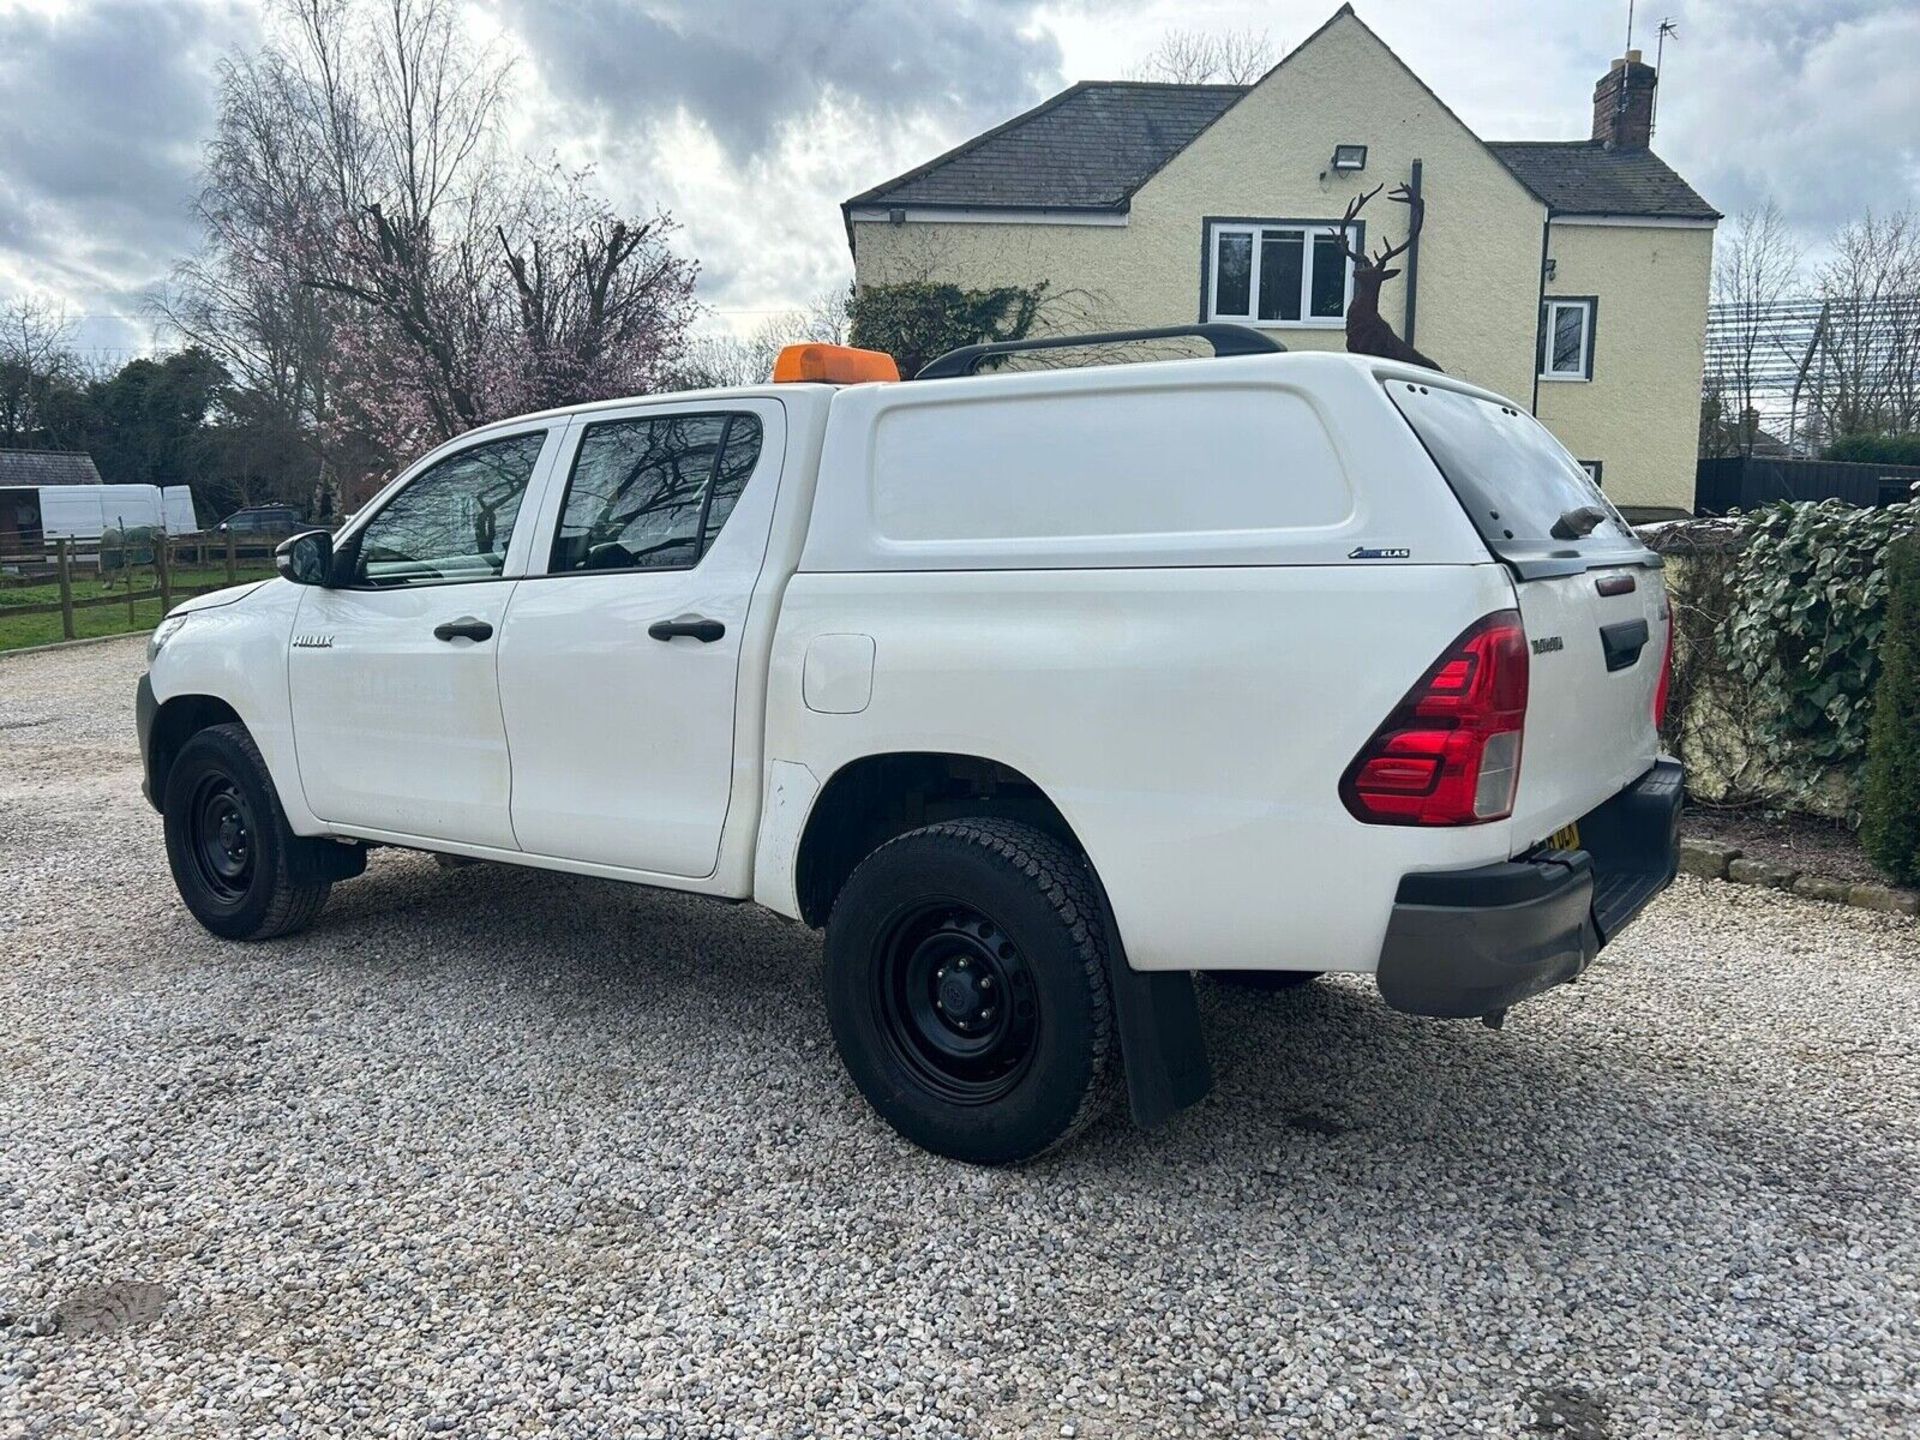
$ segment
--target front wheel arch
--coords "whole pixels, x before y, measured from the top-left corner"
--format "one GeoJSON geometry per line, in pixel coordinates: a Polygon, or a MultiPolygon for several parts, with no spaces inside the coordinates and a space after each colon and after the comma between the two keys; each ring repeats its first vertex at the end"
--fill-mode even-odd
{"type": "Polygon", "coordinates": [[[232,706],[217,697],[201,694],[183,694],[169,698],[158,706],[149,732],[146,762],[147,793],[156,811],[163,807],[169,773],[181,750],[194,735],[213,726],[227,724],[244,726],[244,722],[232,706]]]}

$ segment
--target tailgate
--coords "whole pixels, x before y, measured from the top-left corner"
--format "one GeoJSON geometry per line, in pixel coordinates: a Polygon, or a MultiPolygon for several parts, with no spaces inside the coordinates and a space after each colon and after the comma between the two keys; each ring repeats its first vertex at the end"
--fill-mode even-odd
{"type": "Polygon", "coordinates": [[[1490,551],[1510,571],[1530,648],[1530,685],[1518,790],[1512,818],[1513,853],[1520,853],[1616,794],[1650,770],[1659,750],[1652,710],[1668,647],[1667,599],[1660,566],[1589,474],[1537,420],[1510,403],[1437,377],[1430,381],[1390,380],[1386,391],[1423,444],[1490,551]]]}
{"type": "Polygon", "coordinates": [[[1516,855],[1601,804],[1650,770],[1660,750],[1652,709],[1668,646],[1667,600],[1661,571],[1634,565],[1516,582],[1515,589],[1530,648],[1529,688],[1519,784],[1512,820],[1516,855]]]}

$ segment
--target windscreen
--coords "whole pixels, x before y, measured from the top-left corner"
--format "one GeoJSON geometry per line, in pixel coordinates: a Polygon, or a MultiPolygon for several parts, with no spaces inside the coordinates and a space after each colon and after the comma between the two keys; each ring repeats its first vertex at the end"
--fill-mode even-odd
{"type": "Polygon", "coordinates": [[[1512,406],[1446,388],[1393,379],[1383,382],[1390,397],[1416,433],[1495,556],[1513,564],[1522,572],[1563,573],[1593,564],[1631,563],[1651,556],[1590,475],[1536,419],[1512,406]]]}

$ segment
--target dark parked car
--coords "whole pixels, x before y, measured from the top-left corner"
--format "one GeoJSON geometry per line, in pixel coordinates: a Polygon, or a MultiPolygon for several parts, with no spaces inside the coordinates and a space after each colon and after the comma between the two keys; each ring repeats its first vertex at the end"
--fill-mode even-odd
{"type": "Polygon", "coordinates": [[[263,505],[242,508],[222,520],[215,528],[215,533],[223,534],[232,533],[237,536],[270,535],[288,535],[305,528],[306,523],[294,507],[282,505],[263,505]]]}

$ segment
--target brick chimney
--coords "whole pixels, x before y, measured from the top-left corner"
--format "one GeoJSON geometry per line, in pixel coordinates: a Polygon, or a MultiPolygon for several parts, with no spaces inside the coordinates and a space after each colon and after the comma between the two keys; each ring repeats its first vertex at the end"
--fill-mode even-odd
{"type": "Polygon", "coordinates": [[[1595,86],[1592,139],[1606,143],[1607,149],[1646,149],[1650,142],[1657,71],[1643,62],[1640,50],[1630,48],[1624,57],[1613,62],[1608,72],[1595,86]]]}

